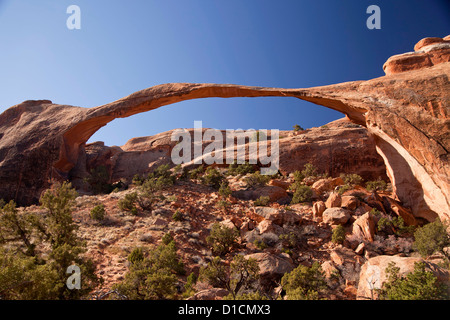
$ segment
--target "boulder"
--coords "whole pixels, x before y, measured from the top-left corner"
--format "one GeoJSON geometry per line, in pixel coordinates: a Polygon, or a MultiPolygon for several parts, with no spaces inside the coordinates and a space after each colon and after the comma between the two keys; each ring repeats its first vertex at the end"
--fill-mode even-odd
{"type": "Polygon", "coordinates": [[[359,201],[356,197],[347,195],[341,197],[342,201],[341,202],[341,207],[346,208],[350,210],[356,210],[359,205],[359,201]]]}
{"type": "Polygon", "coordinates": [[[322,217],[323,212],[326,210],[326,206],[324,202],[322,201],[318,201],[313,204],[312,213],[313,211],[313,217],[317,218],[318,217],[322,217]]]}
{"type": "Polygon", "coordinates": [[[329,208],[337,207],[341,207],[342,201],[341,195],[340,194],[336,192],[332,192],[327,199],[325,203],[326,207],[329,208]]]}
{"type": "Polygon", "coordinates": [[[374,241],[375,229],[375,224],[373,218],[373,216],[368,212],[358,217],[353,223],[352,234],[358,238],[364,240],[362,241],[372,242],[374,241]]]}
{"type": "Polygon", "coordinates": [[[361,268],[364,262],[364,258],[358,255],[352,250],[348,248],[342,246],[338,246],[330,252],[330,256],[331,260],[339,271],[342,277],[347,280],[352,281],[358,281],[361,268]]]}
{"type": "Polygon", "coordinates": [[[246,259],[252,258],[256,260],[260,269],[259,273],[260,277],[261,284],[264,286],[274,284],[273,281],[279,281],[284,274],[293,270],[294,266],[291,260],[281,256],[265,252],[258,253],[250,254],[245,256],[246,259]]]}
{"type": "Polygon", "coordinates": [[[382,285],[387,279],[386,269],[391,262],[395,263],[396,267],[400,268],[399,273],[402,276],[406,275],[414,270],[414,264],[418,262],[425,262],[427,270],[432,272],[440,281],[447,282],[449,281],[449,271],[440,267],[435,264],[422,259],[423,258],[380,255],[369,259],[362,267],[360,273],[358,286],[357,299],[363,300],[376,299],[378,297],[375,289],[380,289],[382,285]]]}
{"type": "Polygon", "coordinates": [[[341,224],[341,225],[345,224],[349,220],[351,215],[348,211],[348,210],[341,208],[336,207],[332,208],[329,208],[324,211],[322,217],[324,223],[327,223],[331,225],[337,225],[341,224]]]}
{"type": "Polygon", "coordinates": [[[282,226],[285,224],[295,224],[300,223],[302,219],[300,215],[292,211],[281,208],[263,207],[255,207],[255,213],[260,216],[266,219],[271,221],[275,224],[282,226]]]}

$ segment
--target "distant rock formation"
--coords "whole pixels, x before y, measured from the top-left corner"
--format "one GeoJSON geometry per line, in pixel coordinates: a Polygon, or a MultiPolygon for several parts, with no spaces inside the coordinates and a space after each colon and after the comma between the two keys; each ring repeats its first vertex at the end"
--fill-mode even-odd
{"type": "Polygon", "coordinates": [[[254,87],[234,85],[176,83],[159,85],[139,91],[109,104],[92,108],[85,108],[53,104],[47,100],[23,102],[8,109],[0,115],[0,198],[14,199],[21,204],[29,204],[37,201],[41,192],[51,184],[51,180],[67,179],[72,169],[86,156],[85,143],[97,130],[116,118],[126,117],[173,103],[191,99],[213,97],[248,97],[281,96],[295,97],[342,112],[353,122],[366,127],[374,139],[378,153],[383,157],[395,193],[404,206],[411,207],[415,216],[431,220],[438,216],[448,220],[450,213],[450,123],[449,119],[450,65],[448,61],[447,37],[441,40],[420,40],[416,54],[426,52],[433,64],[419,63],[412,67],[399,67],[403,62],[393,59],[385,64],[386,76],[366,81],[356,81],[304,89],[289,89],[254,87]],[[430,46],[444,46],[438,49],[427,51],[430,46]]]}
{"type": "MultiPolygon", "coordinates": [[[[313,128],[299,132],[285,131],[280,131],[280,172],[286,175],[297,170],[302,170],[305,164],[310,163],[316,167],[320,173],[326,173],[331,176],[337,176],[341,173],[355,173],[360,175],[366,180],[387,179],[385,166],[382,158],[376,151],[374,138],[368,134],[367,129],[344,118],[332,122],[320,128],[313,128]]],[[[92,170],[102,165],[106,167],[113,182],[122,179],[130,181],[135,174],[145,175],[164,163],[173,165],[171,161],[171,151],[178,142],[170,140],[174,129],[153,136],[133,138],[121,147],[109,147],[100,142],[91,143],[85,146],[86,156],[80,156],[76,166],[70,172],[70,178],[77,186],[82,187],[83,182],[92,170]]],[[[212,141],[203,141],[203,149],[212,141]]],[[[187,130],[193,138],[193,129],[187,129],[187,130]]],[[[224,159],[223,166],[228,166],[224,159]]]]}

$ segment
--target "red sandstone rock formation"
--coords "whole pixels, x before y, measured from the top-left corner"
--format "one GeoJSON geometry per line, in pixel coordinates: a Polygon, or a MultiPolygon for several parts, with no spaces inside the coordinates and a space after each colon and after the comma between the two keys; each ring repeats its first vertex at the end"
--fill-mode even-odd
{"type": "Polygon", "coordinates": [[[417,62],[414,67],[401,67],[402,61],[389,60],[385,66],[386,76],[366,81],[357,81],[305,89],[286,89],[210,84],[192,84],[184,83],[160,85],[139,91],[117,101],[94,108],[84,108],[53,104],[49,101],[27,101],[10,108],[0,115],[0,198],[14,199],[23,204],[37,201],[41,191],[49,186],[50,180],[67,178],[69,173],[84,155],[85,143],[93,133],[115,118],[126,117],[173,103],[191,99],[211,97],[243,97],[286,96],[295,97],[342,112],[353,122],[365,126],[374,137],[377,149],[386,163],[387,171],[397,195],[404,205],[412,208],[413,215],[431,220],[438,215],[443,219],[448,219],[450,210],[450,163],[449,159],[450,139],[449,102],[450,84],[449,80],[450,68],[446,36],[442,41],[421,40],[418,55],[426,53],[432,64],[417,62]]]}

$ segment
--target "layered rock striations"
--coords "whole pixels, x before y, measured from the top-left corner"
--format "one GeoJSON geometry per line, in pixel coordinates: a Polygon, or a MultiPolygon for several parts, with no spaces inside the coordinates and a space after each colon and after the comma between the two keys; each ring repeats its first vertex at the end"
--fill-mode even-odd
{"type": "Polygon", "coordinates": [[[254,87],[235,85],[176,83],[161,85],[142,90],[108,104],[92,108],[85,108],[54,104],[49,101],[28,101],[12,107],[0,115],[0,197],[15,200],[22,204],[36,203],[41,191],[50,185],[52,180],[66,179],[73,168],[77,167],[80,160],[86,158],[85,145],[91,135],[112,120],[155,109],[165,105],[191,99],[213,97],[248,97],[281,96],[295,97],[342,112],[353,122],[366,127],[375,141],[377,151],[383,158],[396,195],[406,207],[411,207],[415,216],[431,220],[438,216],[448,220],[450,209],[450,165],[449,160],[450,138],[449,103],[450,81],[450,65],[447,46],[449,37],[439,40],[421,40],[414,55],[426,53],[431,63],[416,63],[413,68],[407,66],[412,61],[393,58],[389,59],[385,65],[386,76],[366,81],[356,81],[304,89],[289,89],[254,87]]]}

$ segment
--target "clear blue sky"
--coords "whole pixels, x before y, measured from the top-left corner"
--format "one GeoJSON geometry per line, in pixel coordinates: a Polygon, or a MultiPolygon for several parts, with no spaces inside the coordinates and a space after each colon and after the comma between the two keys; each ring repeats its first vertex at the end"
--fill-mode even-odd
{"type": "MultiPolygon", "coordinates": [[[[313,1],[291,0],[120,0],[0,0],[0,111],[25,100],[34,99],[50,99],[55,103],[89,107],[105,104],[144,88],[167,82],[193,82],[222,83],[291,88],[317,86],[355,80],[364,80],[384,75],[382,65],[389,56],[413,50],[414,43],[427,36],[445,36],[450,34],[450,1],[398,0],[319,0],[313,1]],[[81,10],[81,30],[69,30],[66,26],[67,6],[77,4],[81,10]],[[367,7],[376,3],[381,9],[381,30],[366,29],[367,7]]],[[[124,119],[117,119],[96,133],[90,141],[104,140],[107,145],[123,145],[129,138],[149,135],[180,127],[192,128],[194,120],[202,120],[204,127],[223,129],[291,129],[295,123],[305,127],[319,126],[343,116],[337,112],[292,98],[235,98],[194,100],[172,105],[124,119]]]]}

